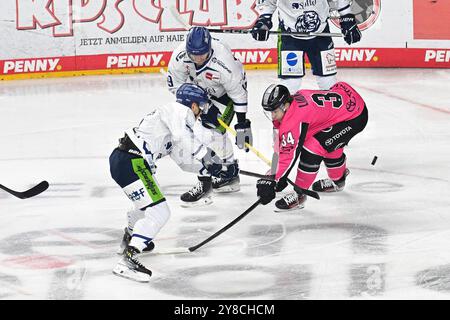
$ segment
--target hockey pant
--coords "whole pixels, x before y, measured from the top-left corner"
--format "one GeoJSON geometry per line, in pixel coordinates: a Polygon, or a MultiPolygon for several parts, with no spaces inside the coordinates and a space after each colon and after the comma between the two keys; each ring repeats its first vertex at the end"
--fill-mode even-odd
{"type": "Polygon", "coordinates": [[[127,213],[129,231],[132,235],[130,245],[141,251],[154,239],[161,229],[167,222],[170,216],[170,210],[157,182],[151,171],[149,166],[143,158],[117,149],[115,149],[110,156],[110,171],[112,177],[123,190],[129,199],[133,202],[134,208],[127,213]]]}
{"type": "MultiPolygon", "coordinates": [[[[335,58],[334,45],[331,37],[317,37],[310,39],[299,39],[289,36],[279,36],[278,41],[278,76],[281,80],[281,84],[285,85],[289,90],[293,94],[301,88],[302,79],[305,75],[305,55],[308,56],[311,66],[313,75],[315,75],[319,89],[324,90],[329,90],[337,81],[336,75],[337,71],[335,58]]],[[[330,32],[328,26],[323,32],[330,32]]]]}

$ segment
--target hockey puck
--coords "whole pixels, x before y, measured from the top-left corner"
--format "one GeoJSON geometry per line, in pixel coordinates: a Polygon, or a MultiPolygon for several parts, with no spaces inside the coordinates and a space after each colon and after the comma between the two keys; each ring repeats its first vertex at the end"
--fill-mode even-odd
{"type": "Polygon", "coordinates": [[[375,156],[374,157],[371,163],[373,165],[375,165],[376,162],[378,158],[379,157],[375,156]]]}

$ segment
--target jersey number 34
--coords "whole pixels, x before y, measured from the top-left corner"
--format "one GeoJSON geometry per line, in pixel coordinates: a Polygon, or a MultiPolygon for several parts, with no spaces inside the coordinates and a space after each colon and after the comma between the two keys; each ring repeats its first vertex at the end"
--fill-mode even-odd
{"type": "Polygon", "coordinates": [[[282,136],[281,146],[284,147],[288,144],[294,145],[295,144],[295,140],[291,132],[288,132],[287,134],[287,138],[286,140],[286,136],[284,133],[282,136]]]}

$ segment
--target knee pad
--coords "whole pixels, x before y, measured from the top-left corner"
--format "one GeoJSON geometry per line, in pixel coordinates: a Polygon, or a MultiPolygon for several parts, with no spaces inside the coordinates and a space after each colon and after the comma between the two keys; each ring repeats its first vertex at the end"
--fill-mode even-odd
{"type": "Polygon", "coordinates": [[[323,159],[323,157],[312,153],[307,150],[303,148],[301,151],[299,166],[299,169],[305,172],[314,173],[318,172],[320,167],[321,162],[323,159]]]}
{"type": "Polygon", "coordinates": [[[302,78],[300,77],[296,78],[282,78],[280,83],[288,88],[291,95],[293,95],[299,90],[300,90],[302,82],[302,78]]]}
{"type": "Polygon", "coordinates": [[[316,76],[316,80],[319,88],[321,90],[328,90],[337,82],[337,78],[336,75],[332,75],[334,76],[316,76]]]}
{"type": "Polygon", "coordinates": [[[327,168],[337,168],[345,164],[346,160],[346,155],[343,153],[341,157],[334,159],[332,159],[324,158],[324,162],[327,168]]]}

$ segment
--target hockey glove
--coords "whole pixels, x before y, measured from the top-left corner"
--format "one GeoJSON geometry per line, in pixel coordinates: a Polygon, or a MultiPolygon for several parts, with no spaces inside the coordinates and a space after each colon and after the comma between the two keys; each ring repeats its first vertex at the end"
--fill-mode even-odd
{"type": "Polygon", "coordinates": [[[276,182],[272,180],[266,179],[259,179],[257,182],[257,195],[261,200],[261,204],[265,205],[271,202],[275,197],[275,192],[276,182]]]}
{"type": "Polygon", "coordinates": [[[246,119],[244,122],[240,122],[236,124],[234,128],[235,128],[237,134],[236,137],[236,145],[237,145],[239,149],[244,149],[247,153],[249,150],[249,148],[245,146],[245,143],[252,145],[253,141],[252,133],[251,128],[251,124],[250,120],[246,119]]]}
{"type": "Polygon", "coordinates": [[[276,192],[280,192],[284,190],[288,185],[287,180],[286,178],[281,178],[277,183],[275,190],[276,192]]]}
{"type": "Polygon", "coordinates": [[[199,171],[201,172],[205,169],[209,175],[213,176],[218,177],[222,169],[222,160],[216,155],[214,151],[209,148],[207,148],[207,152],[205,156],[201,159],[201,162],[203,166],[203,169],[199,171]]]}
{"type": "Polygon", "coordinates": [[[263,15],[258,18],[258,19],[252,29],[251,32],[253,38],[258,41],[267,41],[269,37],[269,30],[272,28],[273,24],[271,20],[271,16],[269,15],[263,15]]]}
{"type": "Polygon", "coordinates": [[[356,22],[355,15],[353,14],[347,14],[340,17],[339,20],[341,28],[341,31],[344,36],[344,40],[350,45],[359,41],[360,41],[361,37],[361,33],[358,27],[356,22]]]}

